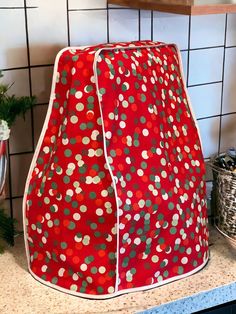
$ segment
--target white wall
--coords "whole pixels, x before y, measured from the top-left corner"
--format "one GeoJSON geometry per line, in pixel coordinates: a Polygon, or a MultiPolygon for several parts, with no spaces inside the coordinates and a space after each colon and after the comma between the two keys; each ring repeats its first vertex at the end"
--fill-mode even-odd
{"type": "Polygon", "coordinates": [[[13,128],[10,143],[10,178],[7,192],[9,200],[7,206],[12,205],[15,217],[21,221],[21,204],[25,180],[34,149],[38,139],[46,112],[50,93],[53,64],[57,52],[62,48],[69,45],[77,46],[116,41],[128,41],[142,39],[150,39],[177,43],[182,53],[187,82],[195,113],[199,121],[199,125],[203,142],[204,156],[207,158],[229,146],[236,145],[236,14],[220,15],[196,16],[192,17],[140,10],[134,10],[113,6],[107,7],[106,0],[0,0],[0,69],[4,69],[4,82],[8,83],[15,82],[10,92],[19,95],[37,95],[38,104],[32,113],[28,112],[25,123],[20,118],[13,128]]]}

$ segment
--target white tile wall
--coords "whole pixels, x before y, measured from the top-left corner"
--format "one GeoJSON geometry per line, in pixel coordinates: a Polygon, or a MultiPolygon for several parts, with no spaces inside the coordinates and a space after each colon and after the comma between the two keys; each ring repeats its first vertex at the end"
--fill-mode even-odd
{"type": "Polygon", "coordinates": [[[227,28],[226,45],[229,46],[235,46],[236,44],[236,13],[232,14],[228,14],[227,28]]]}
{"type": "Polygon", "coordinates": [[[235,148],[236,144],[236,114],[230,114],[232,115],[227,115],[222,117],[221,136],[221,140],[220,151],[223,152],[228,148],[234,146],[235,148]]]}
{"type": "Polygon", "coordinates": [[[182,51],[181,54],[182,62],[184,73],[185,82],[187,80],[188,64],[188,52],[186,51],[182,51]]]}
{"type": "Polygon", "coordinates": [[[30,111],[28,111],[25,116],[25,120],[23,117],[18,117],[11,130],[12,134],[10,138],[10,153],[24,152],[31,151],[32,151],[33,147],[32,146],[32,126],[31,115],[30,111]]]}
{"type": "Polygon", "coordinates": [[[23,198],[16,198],[18,199],[13,199],[13,203],[14,213],[14,217],[17,221],[16,229],[17,228],[19,230],[23,230],[22,212],[22,204],[23,198]]]}
{"type": "Polygon", "coordinates": [[[70,31],[71,45],[74,46],[93,44],[101,43],[105,43],[107,40],[107,10],[90,10],[88,11],[74,11],[70,12],[70,31]]]}
{"type": "Polygon", "coordinates": [[[32,68],[31,70],[32,86],[32,92],[37,98],[38,103],[48,103],[51,89],[51,84],[53,71],[53,67],[49,66],[45,67],[32,68]]]}
{"type": "Polygon", "coordinates": [[[138,32],[138,11],[136,10],[127,10],[122,9],[122,10],[117,9],[115,10],[110,10],[109,15],[109,20],[110,40],[111,42],[120,41],[131,41],[138,40],[139,37],[138,32]]]}
{"type": "Polygon", "coordinates": [[[40,64],[48,64],[53,63],[56,53],[63,47],[68,45],[67,28],[66,8],[66,4],[64,0],[57,0],[55,6],[52,6],[51,1],[41,1],[38,10],[27,10],[28,22],[29,37],[30,51],[30,61],[31,65],[40,64]]]}
{"type": "Polygon", "coordinates": [[[216,118],[211,118],[198,121],[198,126],[199,124],[200,131],[203,147],[203,153],[205,158],[208,158],[215,154],[218,150],[219,136],[220,118],[218,117],[214,117],[216,118]]]}
{"type": "Polygon", "coordinates": [[[190,52],[189,84],[189,85],[202,84],[210,82],[222,81],[223,58],[224,50],[223,48],[213,48],[211,49],[207,49],[195,50],[190,52]]]}
{"type": "Polygon", "coordinates": [[[193,16],[191,19],[191,30],[190,47],[191,49],[195,48],[210,47],[224,45],[225,26],[225,22],[226,14],[219,14],[217,15],[211,15],[193,16]]]}
{"type": "Polygon", "coordinates": [[[0,21],[1,25],[0,30],[0,35],[1,41],[0,48],[1,46],[0,53],[0,69],[27,66],[27,54],[26,41],[25,24],[24,11],[20,9],[18,10],[0,10],[0,21]]]}
{"type": "Polygon", "coordinates": [[[29,168],[33,155],[31,154],[24,154],[20,155],[13,155],[9,158],[11,158],[11,171],[12,191],[12,196],[15,197],[22,196],[24,191],[25,182],[29,168]]]}
{"type": "Polygon", "coordinates": [[[175,43],[178,45],[179,49],[187,49],[188,47],[188,32],[189,18],[188,16],[184,16],[172,14],[156,12],[154,12],[153,30],[154,36],[154,40],[167,42],[170,43],[175,43]]]}
{"type": "Polygon", "coordinates": [[[0,5],[0,7],[23,7],[24,5],[24,0],[1,0],[0,5]]]}
{"type": "Polygon", "coordinates": [[[29,96],[30,94],[29,81],[29,73],[28,69],[17,69],[19,70],[14,70],[4,71],[4,82],[8,85],[12,85],[8,91],[8,94],[11,95],[16,94],[14,95],[21,96],[29,96]],[[13,82],[13,86],[12,84],[13,82]]]}
{"type": "MultiPolygon", "coordinates": [[[[12,195],[8,196],[20,197],[13,200],[13,208],[16,216],[21,220],[19,209],[25,181],[32,155],[24,152],[31,151],[33,139],[36,145],[45,118],[51,86],[52,72],[53,68],[45,65],[52,64],[59,49],[69,44],[69,32],[71,45],[88,45],[108,41],[131,41],[139,39],[153,39],[158,41],[175,42],[182,51],[183,64],[185,77],[189,77],[188,85],[201,85],[189,88],[189,92],[199,125],[204,148],[204,155],[207,159],[218,151],[220,133],[221,133],[221,151],[235,144],[235,129],[234,125],[236,108],[236,14],[228,14],[227,22],[226,45],[234,48],[220,48],[224,43],[226,15],[215,15],[191,17],[178,15],[153,12],[153,22],[151,12],[143,10],[139,11],[113,5],[109,5],[108,16],[106,0],[68,0],[68,9],[66,0],[26,0],[27,7],[38,7],[27,9],[27,33],[25,19],[24,0],[0,0],[0,7],[0,68],[7,69],[4,73],[4,82],[9,83],[15,82],[9,92],[18,96],[29,95],[31,85],[33,94],[37,96],[39,105],[34,108],[33,115],[34,126],[29,112],[25,122],[19,118],[12,130],[10,145],[11,161],[12,195]],[[223,90],[223,107],[221,113],[222,72],[225,68],[223,90]],[[27,47],[30,53],[29,63],[27,56],[27,47]],[[31,82],[29,82],[29,70],[30,66],[31,82]],[[1,9],[2,6],[8,6],[7,10],[1,9]],[[26,46],[28,33],[29,47],[26,46]],[[222,118],[222,128],[220,132],[220,122],[222,118]],[[216,81],[221,81],[216,84],[208,84],[216,81]],[[225,52],[225,67],[223,67],[224,59],[225,52]]],[[[213,179],[209,170],[206,175],[208,180],[213,179]]]]}
{"type": "Polygon", "coordinates": [[[34,111],[34,131],[35,147],[37,144],[38,140],[41,133],[41,132],[46,115],[47,111],[47,105],[38,105],[40,106],[36,106],[33,111],[34,111]]]}
{"type": "Polygon", "coordinates": [[[143,40],[150,39],[151,37],[151,11],[145,10],[141,10],[140,13],[141,18],[140,23],[141,28],[140,39],[143,40]]]}
{"type": "Polygon", "coordinates": [[[234,48],[230,48],[226,49],[225,58],[225,72],[224,83],[223,104],[223,113],[235,112],[236,110],[236,81],[235,77],[236,69],[236,47],[234,48]]]}
{"type": "Polygon", "coordinates": [[[222,86],[221,82],[216,84],[212,84],[192,87],[188,88],[191,101],[196,117],[197,118],[201,118],[215,115],[219,115],[221,110],[221,100],[222,86]]]}
{"type": "Polygon", "coordinates": [[[69,9],[91,9],[102,8],[106,8],[106,0],[85,0],[87,1],[81,0],[70,0],[69,3],[69,9]]]}

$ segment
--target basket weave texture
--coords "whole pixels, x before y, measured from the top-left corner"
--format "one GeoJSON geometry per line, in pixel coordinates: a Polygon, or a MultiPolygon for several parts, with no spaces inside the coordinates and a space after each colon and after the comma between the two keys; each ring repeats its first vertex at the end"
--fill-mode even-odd
{"type": "Polygon", "coordinates": [[[226,170],[219,167],[212,161],[211,165],[213,173],[213,193],[212,197],[214,212],[214,216],[215,224],[219,231],[220,231],[236,245],[236,173],[232,171],[226,170]]]}

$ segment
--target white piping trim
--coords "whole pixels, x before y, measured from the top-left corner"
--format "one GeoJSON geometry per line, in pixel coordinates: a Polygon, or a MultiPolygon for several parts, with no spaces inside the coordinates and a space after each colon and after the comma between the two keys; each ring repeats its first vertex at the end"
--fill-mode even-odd
{"type": "MultiPolygon", "coordinates": [[[[118,291],[118,283],[119,275],[118,277],[119,247],[119,238],[117,242],[117,262],[116,267],[117,271],[116,278],[115,293],[107,295],[108,294],[100,295],[90,295],[72,291],[43,280],[35,274],[33,272],[30,267],[30,262],[29,249],[27,237],[26,218],[26,200],[29,184],[36,161],[47,129],[49,120],[50,118],[54,100],[53,96],[56,84],[56,78],[59,60],[63,52],[74,49],[78,50],[82,50],[91,46],[84,46],[80,47],[67,47],[61,50],[57,55],[55,61],[52,83],[50,98],[47,114],[44,123],[35,151],[30,167],[26,182],[23,199],[23,219],[24,237],[26,252],[29,273],[41,283],[57,290],[68,294],[85,298],[101,300],[115,297],[123,294],[147,290],[158,287],[171,282],[188,277],[201,270],[207,263],[209,259],[209,253],[207,256],[206,260],[199,266],[193,270],[187,273],[164,280],[162,282],[150,285],[118,291]]],[[[97,89],[99,105],[101,116],[103,133],[104,147],[104,153],[108,168],[113,182],[115,195],[117,206],[117,226],[119,226],[119,209],[117,192],[113,174],[109,164],[106,147],[105,130],[103,119],[101,104],[99,97],[98,88],[97,72],[94,71],[97,89]]],[[[170,44],[162,43],[164,44],[152,45],[147,45],[127,47],[120,46],[103,48],[98,50],[95,54],[95,57],[93,67],[96,67],[97,58],[102,50],[143,48],[150,48],[174,45],[178,54],[180,68],[182,76],[184,79],[182,62],[178,48],[175,44],[170,44]]],[[[199,130],[196,121],[191,105],[185,84],[183,79],[183,83],[189,106],[191,112],[197,128],[199,137],[201,142],[199,130]]],[[[118,236],[119,227],[117,233],[118,236]]]]}
{"type": "Polygon", "coordinates": [[[24,238],[28,267],[30,271],[30,262],[29,249],[27,237],[28,233],[27,234],[26,221],[26,203],[27,193],[33,170],[35,166],[39,153],[41,147],[43,142],[44,137],[48,127],[48,123],[51,115],[54,99],[54,90],[55,92],[57,73],[59,60],[61,56],[65,51],[74,49],[76,50],[80,49],[82,50],[87,48],[90,46],[83,46],[79,47],[67,47],[59,51],[57,55],[56,55],[54,68],[53,73],[51,90],[50,94],[50,98],[47,112],[43,127],[34,153],[31,163],[27,177],[23,196],[22,210],[23,216],[23,220],[24,238]]]}
{"type": "Polygon", "coordinates": [[[117,237],[116,235],[117,240],[116,259],[116,275],[115,288],[115,292],[118,292],[119,278],[119,252],[120,248],[119,243],[119,223],[120,225],[119,216],[119,207],[118,196],[115,179],[110,165],[108,159],[107,148],[106,144],[105,127],[103,118],[103,114],[101,102],[101,97],[99,93],[99,88],[98,77],[97,68],[98,58],[100,54],[100,52],[104,49],[99,49],[95,54],[93,66],[93,70],[95,78],[95,82],[96,86],[98,100],[100,113],[102,122],[103,138],[104,154],[107,166],[110,173],[110,175],[112,179],[115,196],[116,203],[117,217],[116,227],[116,231],[117,237]]]}
{"type": "Polygon", "coordinates": [[[121,290],[111,294],[97,295],[84,294],[79,292],[74,292],[68,289],[63,288],[59,286],[43,280],[41,278],[34,274],[30,268],[29,269],[30,274],[38,281],[43,284],[47,286],[55,289],[62,292],[75,296],[82,297],[82,298],[100,300],[108,299],[128,293],[140,292],[156,288],[164,285],[178,280],[183,279],[196,273],[206,266],[205,265],[208,263],[209,258],[209,254],[208,253],[207,259],[199,266],[193,270],[187,273],[180,275],[167,279],[155,284],[143,286],[142,287],[127,289],[121,290]]]}

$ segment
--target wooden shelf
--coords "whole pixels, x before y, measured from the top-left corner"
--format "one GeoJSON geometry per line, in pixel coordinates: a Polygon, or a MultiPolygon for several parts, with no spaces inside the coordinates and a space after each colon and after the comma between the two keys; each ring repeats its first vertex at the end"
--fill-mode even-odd
{"type": "Polygon", "coordinates": [[[232,13],[236,13],[236,0],[108,0],[108,3],[113,4],[130,7],[131,8],[153,10],[172,13],[178,14],[191,15],[198,15],[215,14],[232,13]]]}

